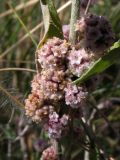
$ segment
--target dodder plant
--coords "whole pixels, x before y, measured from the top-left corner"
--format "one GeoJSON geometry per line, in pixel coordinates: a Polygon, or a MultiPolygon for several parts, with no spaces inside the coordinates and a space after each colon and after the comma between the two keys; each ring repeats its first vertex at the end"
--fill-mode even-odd
{"type": "MultiPolygon", "coordinates": [[[[101,72],[118,60],[117,58],[120,50],[119,47],[119,42],[115,43],[113,47],[109,49],[114,42],[115,38],[111,26],[109,22],[105,17],[92,14],[85,12],[85,14],[80,17],[79,12],[80,4],[80,0],[72,0],[72,6],[71,21],[70,25],[64,27],[62,32],[62,26],[54,6],[52,0],[42,0],[40,1],[42,9],[45,27],[45,34],[43,39],[38,46],[36,53],[36,58],[37,74],[35,75],[31,84],[32,88],[31,93],[25,101],[25,105],[26,115],[39,125],[42,125],[43,129],[48,135],[51,143],[50,147],[44,150],[41,159],[44,160],[68,160],[77,158],[75,157],[78,153],[72,154],[76,151],[80,152],[81,148],[88,150],[94,159],[106,159],[105,155],[101,148],[97,144],[95,136],[90,128],[86,122],[86,117],[88,109],[86,104],[90,94],[89,86],[95,85],[86,83],[86,80],[97,73],[101,72]]],[[[90,4],[89,0],[87,7],[88,8],[90,4]]]]}

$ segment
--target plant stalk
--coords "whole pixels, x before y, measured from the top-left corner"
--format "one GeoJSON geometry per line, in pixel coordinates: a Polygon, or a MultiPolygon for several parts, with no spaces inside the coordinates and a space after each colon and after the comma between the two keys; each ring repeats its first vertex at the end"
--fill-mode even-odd
{"type": "Polygon", "coordinates": [[[86,134],[88,137],[90,141],[91,145],[91,147],[95,149],[97,151],[95,152],[99,152],[98,153],[99,158],[103,160],[107,160],[106,157],[101,149],[102,148],[98,148],[100,147],[98,146],[95,134],[93,132],[85,121],[85,119],[83,118],[80,119],[81,124],[83,127],[86,133],[86,134]]]}
{"type": "Polygon", "coordinates": [[[70,30],[69,39],[73,45],[74,44],[75,44],[76,39],[75,24],[77,20],[78,16],[79,18],[80,10],[80,0],[72,0],[71,16],[70,25],[70,30]]]}

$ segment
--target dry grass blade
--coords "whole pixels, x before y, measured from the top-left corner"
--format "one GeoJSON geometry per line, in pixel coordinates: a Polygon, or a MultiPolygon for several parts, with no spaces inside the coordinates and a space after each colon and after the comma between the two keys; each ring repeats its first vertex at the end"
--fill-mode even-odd
{"type": "Polygon", "coordinates": [[[59,13],[65,9],[69,6],[70,6],[72,2],[71,1],[71,0],[67,2],[56,11],[59,13]]]}
{"type": "MultiPolygon", "coordinates": [[[[28,33],[26,34],[19,40],[5,51],[0,55],[0,59],[2,59],[4,57],[11,51],[21,44],[25,39],[29,37],[28,33]]],[[[43,22],[42,22],[39,24],[34,28],[30,31],[29,30],[30,34],[31,34],[38,30],[43,24],[43,22]]]]}
{"type": "MultiPolygon", "coordinates": [[[[19,45],[27,38],[29,37],[28,33],[25,35],[18,41],[10,47],[0,55],[0,59],[1,59],[7,55],[8,53],[14,49],[19,45]]],[[[71,1],[69,1],[66,3],[57,10],[58,14],[59,13],[65,9],[69,6],[71,5],[71,1]]],[[[28,32],[31,34],[35,32],[43,26],[43,22],[42,22],[39,24],[31,30],[28,32]]]]}
{"type": "MultiPolygon", "coordinates": [[[[39,3],[39,0],[31,0],[31,1],[26,3],[22,3],[15,8],[16,11],[18,11],[22,9],[26,9],[25,8],[35,5],[38,1],[39,3]]],[[[13,13],[13,11],[14,10],[11,9],[7,10],[7,11],[0,14],[0,18],[6,17],[7,16],[13,13]]]]}
{"type": "Polygon", "coordinates": [[[13,101],[19,106],[22,108],[24,108],[24,104],[21,103],[17,98],[7,91],[8,90],[1,86],[3,85],[0,85],[0,86],[0,90],[13,101]]]}
{"type": "Polygon", "coordinates": [[[10,3],[9,5],[10,7],[13,11],[16,17],[24,29],[27,33],[31,39],[34,45],[37,47],[37,44],[31,33],[29,31],[24,23],[17,13],[16,11],[10,3]]]}
{"type": "Polygon", "coordinates": [[[85,11],[85,15],[86,15],[89,9],[91,2],[91,0],[89,0],[85,11]]]}
{"type": "Polygon", "coordinates": [[[7,71],[25,71],[29,72],[36,73],[36,71],[32,69],[22,68],[2,68],[1,67],[0,72],[7,71]]]}

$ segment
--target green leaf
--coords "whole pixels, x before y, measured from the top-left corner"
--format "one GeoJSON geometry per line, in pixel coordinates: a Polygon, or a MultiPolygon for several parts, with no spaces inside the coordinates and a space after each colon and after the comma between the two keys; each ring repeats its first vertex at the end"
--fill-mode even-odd
{"type": "Polygon", "coordinates": [[[115,42],[114,45],[109,49],[112,50],[116,48],[119,48],[120,46],[120,41],[115,42]]]}
{"type": "Polygon", "coordinates": [[[42,46],[46,41],[47,39],[56,36],[54,37],[58,37],[62,39],[63,37],[62,26],[56,10],[52,0],[41,0],[40,3],[41,1],[41,6],[43,15],[43,19],[45,28],[45,34],[41,42],[39,43],[38,48],[42,46]]]}
{"type": "Polygon", "coordinates": [[[90,149],[89,158],[91,160],[100,160],[99,152],[97,148],[95,146],[95,149],[90,148],[92,149],[90,149]]]}
{"type": "Polygon", "coordinates": [[[20,23],[24,29],[25,31],[31,39],[34,45],[37,47],[37,43],[33,36],[28,29],[20,17],[17,13],[16,11],[10,3],[8,3],[13,12],[20,23]]]}
{"type": "Polygon", "coordinates": [[[120,43],[118,42],[116,42],[111,49],[109,53],[101,58],[100,58],[86,71],[81,77],[74,81],[72,82],[75,84],[79,84],[85,81],[91,77],[92,76],[102,72],[109,67],[115,63],[119,62],[120,60],[120,43]]]}

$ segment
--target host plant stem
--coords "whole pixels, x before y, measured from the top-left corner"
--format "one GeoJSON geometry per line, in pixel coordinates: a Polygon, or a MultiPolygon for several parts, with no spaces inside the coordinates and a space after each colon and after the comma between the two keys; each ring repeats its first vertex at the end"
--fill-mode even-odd
{"type": "Polygon", "coordinates": [[[72,0],[71,16],[70,25],[70,30],[69,39],[72,44],[74,44],[76,40],[76,39],[75,24],[79,16],[80,12],[80,0],[72,0]]]}

